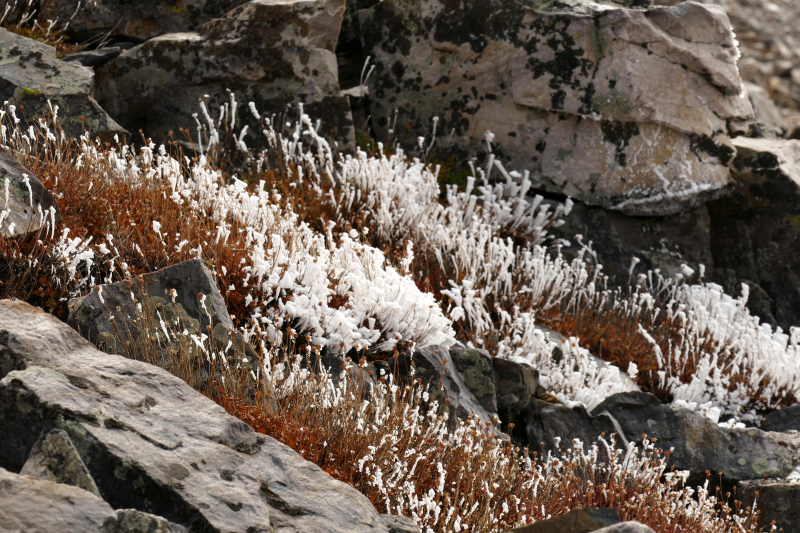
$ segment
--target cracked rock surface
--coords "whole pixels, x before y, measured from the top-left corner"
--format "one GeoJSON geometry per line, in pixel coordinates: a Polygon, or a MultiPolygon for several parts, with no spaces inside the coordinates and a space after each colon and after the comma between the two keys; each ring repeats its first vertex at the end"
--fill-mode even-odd
{"type": "Polygon", "coordinates": [[[336,480],[286,446],[257,433],[174,376],[154,366],[101,352],[70,328],[39,309],[18,301],[1,301],[0,312],[0,466],[12,472],[20,470],[36,440],[56,428],[66,431],[94,480],[101,495],[114,509],[135,509],[157,515],[195,531],[389,533],[391,524],[403,525],[379,514],[363,494],[336,480]]]}
{"type": "Polygon", "coordinates": [[[371,55],[376,70],[369,80],[371,110],[380,136],[393,126],[393,110],[398,109],[397,130],[411,124],[411,137],[431,135],[431,117],[438,116],[439,148],[445,147],[460,160],[485,151],[484,133],[493,132],[493,152],[510,168],[530,170],[537,187],[633,215],[667,215],[685,210],[719,194],[731,182],[727,168],[735,152],[730,141],[731,126],[753,116],[736,67],[738,53],[727,17],[721,7],[687,3],[672,7],[634,9],[583,0],[549,2],[504,0],[456,3],[439,0],[386,0],[357,13],[364,55],[371,55]]]}

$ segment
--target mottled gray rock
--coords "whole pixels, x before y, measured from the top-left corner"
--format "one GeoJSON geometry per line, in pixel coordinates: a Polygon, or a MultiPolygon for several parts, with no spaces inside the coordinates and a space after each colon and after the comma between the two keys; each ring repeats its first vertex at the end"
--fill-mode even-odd
{"type": "MultiPolygon", "coordinates": [[[[49,103],[59,107],[58,116],[61,126],[69,136],[76,137],[88,130],[93,138],[97,136],[106,141],[113,140],[114,135],[130,137],[129,133],[113,120],[100,106],[92,95],[93,71],[86,67],[57,59],[55,48],[0,28],[0,100],[24,108],[24,117],[33,125],[39,118],[51,116],[52,112],[49,103]]],[[[22,118],[20,110],[17,115],[22,118]]]]}
{"type": "Polygon", "coordinates": [[[653,529],[645,525],[635,521],[627,521],[629,522],[624,522],[596,530],[594,533],[655,533],[653,529]]]}
{"type": "Polygon", "coordinates": [[[381,518],[388,529],[388,533],[419,533],[420,531],[414,520],[408,517],[397,515],[381,514],[381,518]]]}
{"type": "Polygon", "coordinates": [[[510,423],[520,426],[524,433],[524,428],[520,424],[522,414],[536,395],[539,384],[539,374],[537,370],[529,365],[496,357],[491,360],[493,371],[498,414],[505,427],[510,423]]]}
{"type": "Polygon", "coordinates": [[[68,531],[92,533],[114,533],[117,517],[112,507],[98,496],[77,487],[15,474],[0,468],[0,528],[3,532],[36,533],[50,533],[60,531],[68,531]]]}
{"type": "Polygon", "coordinates": [[[60,209],[51,192],[45,189],[38,177],[28,170],[4,148],[0,150],[0,233],[6,237],[24,235],[41,230],[54,233],[54,224],[58,224],[61,220],[60,209]]]}
{"type": "Polygon", "coordinates": [[[189,533],[185,527],[172,523],[161,517],[142,512],[134,509],[124,509],[116,511],[117,521],[111,533],[189,533]]]}
{"type": "Polygon", "coordinates": [[[589,533],[619,523],[619,517],[617,509],[587,509],[571,510],[563,515],[545,520],[541,520],[529,525],[510,530],[509,533],[589,533]]]}
{"type": "Polygon", "coordinates": [[[142,41],[167,33],[193,31],[203,24],[246,2],[248,0],[182,0],[178,3],[174,0],[93,0],[89,2],[76,0],[63,0],[46,4],[45,16],[53,20],[69,21],[68,33],[81,40],[100,35],[116,37],[131,38],[142,41]]]}
{"type": "Polygon", "coordinates": [[[756,122],[760,132],[764,137],[771,138],[781,137],[787,129],[787,125],[777,106],[765,89],[752,83],[745,82],[744,86],[747,91],[750,101],[753,107],[756,122]]]}
{"type": "Polygon", "coordinates": [[[485,148],[483,137],[487,129],[494,133],[494,151],[507,167],[531,171],[535,186],[634,215],[666,215],[683,211],[719,194],[731,180],[727,168],[734,154],[727,123],[750,119],[753,111],[744,93],[736,66],[737,51],[728,20],[722,8],[689,2],[674,7],[642,10],[584,1],[557,2],[500,0],[454,3],[432,0],[417,2],[387,0],[358,13],[364,54],[372,56],[376,69],[369,82],[372,111],[379,137],[387,135],[395,109],[399,109],[397,129],[411,125],[410,145],[418,135],[430,136],[433,116],[439,116],[437,145],[449,155],[480,155],[485,148]]]}
{"type": "MultiPolygon", "coordinates": [[[[298,0],[286,1],[252,0],[205,24],[195,32],[170,33],[151,39],[97,69],[96,90],[98,101],[120,122],[133,129],[141,129],[156,141],[163,141],[172,130],[179,139],[179,128],[197,129],[192,114],[200,111],[198,102],[207,97],[208,108],[215,111],[230,100],[227,90],[231,90],[239,101],[236,130],[238,135],[243,125],[256,123],[247,103],[253,101],[260,112],[270,115],[285,113],[287,104],[303,103],[307,113],[322,122],[321,133],[327,135],[335,129],[335,139],[345,146],[353,141],[352,120],[347,96],[339,96],[338,73],[334,51],[345,5],[343,0],[298,0]]],[[[252,129],[245,141],[252,145],[263,141],[257,138],[262,127],[252,129]]]]}
{"type": "Polygon", "coordinates": [[[121,52],[121,48],[117,46],[112,46],[68,55],[63,58],[64,61],[77,63],[83,66],[90,67],[95,67],[105,63],[119,56],[121,52]]]}
{"type": "Polygon", "coordinates": [[[355,489],[336,480],[286,446],[259,434],[174,376],[155,366],[98,351],[70,328],[44,312],[21,302],[1,301],[0,312],[0,366],[6,373],[0,380],[0,467],[17,470],[39,436],[57,428],[64,429],[79,451],[105,500],[115,508],[146,511],[196,531],[279,531],[347,533],[388,533],[388,527],[368,499],[355,489]]]}
{"type": "Polygon", "coordinates": [[[447,348],[436,346],[428,346],[412,351],[400,351],[397,360],[390,359],[373,363],[379,373],[382,369],[385,373],[396,373],[398,379],[402,382],[407,382],[411,375],[410,371],[413,363],[415,370],[413,377],[422,379],[422,383],[428,386],[430,398],[442,404],[445,400],[449,400],[448,406],[452,414],[451,421],[454,422],[458,418],[464,419],[475,413],[483,422],[491,422],[496,415],[496,411],[489,411],[478,401],[462,378],[447,348]]]}
{"type": "Polygon", "coordinates": [[[26,461],[19,474],[74,486],[100,496],[99,492],[89,472],[66,432],[62,430],[54,430],[36,441],[26,461]]]}
{"type": "Polygon", "coordinates": [[[449,353],[463,382],[482,407],[489,413],[497,413],[498,409],[492,361],[492,357],[487,351],[473,348],[468,348],[460,343],[458,343],[449,349],[449,353]]]}
{"type": "Polygon", "coordinates": [[[800,141],[739,138],[734,139],[738,154],[731,170],[737,187],[727,196],[708,204],[711,221],[711,246],[715,267],[715,281],[724,287],[728,293],[739,295],[742,282],[750,285],[752,295],[747,306],[764,321],[780,326],[786,330],[800,323],[800,194],[800,141]]]}
{"type": "Polygon", "coordinates": [[[766,416],[760,427],[764,431],[780,432],[793,431],[800,431],[800,404],[796,404],[786,408],[773,412],[766,416]]]}
{"type": "Polygon", "coordinates": [[[597,442],[601,450],[605,448],[600,442],[601,435],[610,444],[611,433],[615,435],[616,448],[627,449],[626,433],[611,414],[602,410],[596,410],[590,415],[583,406],[568,407],[562,404],[549,404],[537,399],[533,399],[524,414],[525,428],[529,449],[543,457],[548,451],[566,450],[572,448],[574,439],[580,440],[585,450],[597,442]],[[559,444],[555,445],[558,438],[559,444]]]}
{"type": "Polygon", "coordinates": [[[742,501],[743,507],[752,506],[758,492],[757,508],[760,512],[758,524],[768,530],[774,522],[778,532],[789,533],[800,531],[800,483],[778,480],[761,480],[741,481],[738,485],[736,494],[737,500],[742,501]]]}
{"type": "Polygon", "coordinates": [[[705,478],[706,470],[722,474],[726,482],[765,477],[776,478],[786,477],[797,467],[800,457],[800,435],[767,432],[754,428],[724,428],[702,414],[674,405],[663,404],[651,394],[641,392],[619,393],[606,399],[594,409],[593,413],[607,412],[615,418],[630,441],[639,442],[643,434],[652,439],[656,439],[656,446],[664,450],[674,449],[668,460],[668,464],[705,478]]]}

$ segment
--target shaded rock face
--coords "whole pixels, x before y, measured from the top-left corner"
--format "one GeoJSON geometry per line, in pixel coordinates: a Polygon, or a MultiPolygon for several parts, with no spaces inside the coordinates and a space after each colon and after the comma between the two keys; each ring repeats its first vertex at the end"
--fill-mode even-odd
{"type": "Polygon", "coordinates": [[[800,445],[800,435],[767,432],[754,428],[733,429],[723,428],[703,415],[674,405],[665,405],[650,394],[638,392],[616,394],[608,398],[593,410],[593,414],[606,412],[615,418],[627,437],[633,441],[638,441],[643,434],[656,439],[657,446],[665,450],[675,448],[668,460],[668,464],[704,478],[706,470],[716,473],[722,473],[726,482],[767,477],[774,478],[783,478],[789,475],[798,464],[800,445]]]}
{"type": "Polygon", "coordinates": [[[21,470],[20,474],[74,486],[100,496],[99,492],[91,476],[66,432],[62,430],[54,430],[41,438],[35,443],[26,461],[21,470]]]}
{"type": "Polygon", "coordinates": [[[521,428],[522,415],[536,396],[539,385],[539,372],[531,366],[499,358],[492,358],[492,363],[498,415],[505,426],[512,422],[521,428]]]}
{"type": "MultiPolygon", "coordinates": [[[[334,52],[344,10],[344,0],[300,0],[281,2],[252,0],[201,26],[197,32],[170,33],[149,40],[97,69],[96,92],[98,100],[121,123],[142,131],[160,143],[173,131],[187,127],[194,132],[196,128],[192,114],[199,111],[198,101],[207,98],[208,109],[215,110],[231,100],[226,90],[232,91],[239,102],[236,130],[238,134],[243,125],[256,123],[247,103],[253,100],[260,113],[286,114],[286,104],[302,103],[309,115],[322,121],[321,133],[328,135],[333,132],[337,141],[345,145],[352,142],[352,121],[347,97],[339,96],[337,63],[334,52]]],[[[244,141],[249,143],[262,130],[258,126],[244,141]]]]}
{"type": "Polygon", "coordinates": [[[38,178],[4,149],[0,149],[0,233],[7,237],[23,235],[41,230],[54,231],[54,226],[61,221],[60,209],[51,192],[46,189],[38,178]]]}
{"type": "Polygon", "coordinates": [[[193,31],[203,24],[246,2],[246,0],[182,0],[178,2],[171,0],[94,0],[90,2],[79,2],[79,0],[66,0],[52,4],[46,13],[50,19],[70,20],[68,33],[83,40],[98,35],[110,34],[114,37],[121,37],[143,41],[167,33],[193,31]]]}
{"type": "Polygon", "coordinates": [[[760,512],[758,524],[768,530],[774,522],[778,532],[789,533],[797,530],[797,524],[800,524],[800,508],[797,503],[800,499],[800,483],[778,480],[751,480],[738,483],[736,498],[742,502],[743,506],[752,506],[757,495],[757,507],[760,512]]]}
{"type": "Polygon", "coordinates": [[[459,343],[449,349],[449,353],[453,360],[460,376],[469,390],[483,408],[490,413],[497,413],[498,409],[494,375],[493,370],[492,357],[487,351],[473,348],[467,348],[459,343]]]}
{"type": "Polygon", "coordinates": [[[55,48],[0,28],[0,99],[18,107],[23,105],[25,118],[32,124],[40,118],[53,115],[48,101],[59,108],[58,115],[61,126],[69,137],[77,137],[88,131],[92,137],[98,136],[105,141],[113,140],[114,135],[130,137],[129,133],[113,120],[100,106],[92,95],[93,72],[89,68],[57,59],[55,48]]]}
{"type": "Polygon", "coordinates": [[[764,321],[781,326],[786,330],[800,322],[800,193],[800,141],[740,138],[733,139],[739,153],[731,170],[737,186],[730,195],[708,204],[711,217],[711,246],[715,267],[715,278],[729,293],[740,294],[742,282],[750,286],[749,308],[764,321]]]}
{"type": "Polygon", "coordinates": [[[507,533],[589,533],[619,523],[619,515],[617,509],[579,509],[570,511],[558,517],[538,521],[533,524],[511,530],[507,533]]]}
{"type": "Polygon", "coordinates": [[[431,134],[431,118],[438,116],[439,146],[458,154],[457,160],[482,153],[484,131],[493,131],[495,153],[507,167],[530,171],[537,187],[571,196],[585,202],[635,215],[669,215],[703,203],[731,182],[727,168],[734,154],[728,134],[729,124],[750,118],[753,112],[736,69],[737,52],[726,14],[718,7],[688,3],[673,7],[644,10],[622,8],[587,1],[547,3],[504,0],[458,3],[430,0],[419,2],[388,0],[358,13],[364,54],[372,56],[376,69],[368,84],[378,136],[385,135],[398,108],[397,130],[411,126],[411,138],[431,134]]]}
{"type": "MultiPolygon", "coordinates": [[[[390,520],[378,514],[368,499],[353,488],[335,480],[289,448],[268,437],[262,436],[172,375],[157,367],[98,351],[72,329],[42,311],[21,302],[2,301],[0,309],[0,467],[18,472],[37,439],[55,429],[62,429],[69,435],[104,499],[115,508],[149,512],[196,531],[284,531],[357,533],[362,532],[388,533],[390,520]]],[[[98,511],[100,524],[107,518],[98,511]]],[[[71,491],[80,489],[58,484],[71,491]]]]}
{"type": "Polygon", "coordinates": [[[794,431],[800,431],[800,404],[796,404],[774,412],[766,416],[764,421],[760,425],[761,429],[765,431],[781,432],[794,431]]]}
{"type": "Polygon", "coordinates": [[[602,435],[605,440],[610,443],[610,436],[614,433],[617,447],[623,449],[627,447],[626,435],[613,416],[602,410],[596,410],[590,415],[583,406],[569,407],[562,404],[550,404],[534,399],[525,413],[525,428],[529,449],[541,457],[549,451],[567,450],[573,447],[573,439],[582,441],[584,450],[596,442],[602,450],[599,437],[602,435]],[[556,446],[556,439],[560,440],[556,446]]]}

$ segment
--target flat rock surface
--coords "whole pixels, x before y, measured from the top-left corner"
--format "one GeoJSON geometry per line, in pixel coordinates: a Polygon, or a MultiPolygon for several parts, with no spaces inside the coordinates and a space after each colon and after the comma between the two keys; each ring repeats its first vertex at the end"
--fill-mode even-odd
{"type": "Polygon", "coordinates": [[[0,306],[0,406],[0,467],[19,470],[37,438],[55,428],[65,429],[81,455],[103,496],[114,508],[130,508],[155,514],[195,530],[211,531],[385,533],[389,528],[366,497],[350,486],[337,481],[286,446],[253,430],[167,372],[151,365],[100,352],[68,326],[40,310],[21,302],[1,301],[0,306]]]}

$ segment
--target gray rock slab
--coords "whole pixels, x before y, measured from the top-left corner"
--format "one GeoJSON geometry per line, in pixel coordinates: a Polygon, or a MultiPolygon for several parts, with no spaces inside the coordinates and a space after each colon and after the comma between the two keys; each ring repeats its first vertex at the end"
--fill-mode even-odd
{"type": "Polygon", "coordinates": [[[589,533],[619,523],[619,516],[616,508],[606,509],[579,509],[570,511],[558,517],[538,521],[532,524],[510,530],[508,533],[589,533]]]}
{"type": "Polygon", "coordinates": [[[394,121],[394,110],[399,110],[396,137],[410,124],[409,145],[418,136],[431,136],[433,116],[439,117],[437,147],[459,160],[486,156],[485,131],[494,133],[493,152],[507,168],[530,171],[536,187],[636,216],[671,215],[696,206],[718,195],[731,182],[727,167],[734,156],[728,123],[752,118],[752,108],[744,93],[736,65],[737,51],[727,16],[721,8],[689,2],[677,6],[643,10],[587,1],[555,2],[496,0],[463,4],[429,0],[418,3],[390,0],[357,12],[364,55],[370,56],[376,68],[369,81],[371,108],[378,137],[386,136],[394,121]]]}
{"type": "Polygon", "coordinates": [[[334,53],[346,0],[283,1],[251,0],[208,22],[193,32],[170,33],[153,38],[97,68],[96,93],[98,101],[120,122],[133,129],[141,129],[158,143],[181,128],[197,129],[191,114],[200,112],[199,101],[207,98],[208,108],[217,113],[221,105],[230,101],[227,90],[232,91],[240,103],[237,114],[237,135],[246,123],[253,128],[245,141],[252,146],[264,141],[257,136],[261,130],[247,105],[251,100],[264,115],[287,113],[286,104],[304,104],[306,113],[321,121],[323,134],[334,137],[342,148],[353,143],[352,120],[347,96],[339,96],[337,61],[334,53]]]}
{"type": "Polygon", "coordinates": [[[158,367],[101,352],[57,319],[20,301],[1,301],[0,308],[0,366],[6,373],[0,382],[0,466],[19,470],[37,438],[55,428],[67,431],[103,496],[114,508],[146,511],[196,531],[286,531],[359,533],[388,531],[386,524],[367,498],[355,489],[336,480],[283,444],[257,433],[177,378],[158,367]]]}
{"type": "Polygon", "coordinates": [[[797,217],[800,210],[800,141],[794,140],[744,138],[733,139],[738,153],[731,170],[736,185],[728,195],[708,204],[711,221],[711,249],[714,260],[715,280],[730,294],[737,295],[741,293],[741,283],[751,285],[751,296],[748,307],[764,321],[781,327],[786,331],[800,322],[800,228],[797,217]]]}
{"type": "Polygon", "coordinates": [[[77,63],[83,66],[90,67],[98,66],[111,60],[118,56],[121,52],[121,48],[117,46],[112,46],[68,55],[63,58],[64,61],[77,63]]]}
{"type": "MultiPolygon", "coordinates": [[[[50,105],[59,107],[58,115],[61,127],[70,137],[77,137],[88,131],[93,139],[98,136],[105,141],[112,141],[114,135],[131,137],[129,133],[112,119],[93,97],[92,88],[94,73],[90,68],[57,59],[55,48],[0,28],[0,99],[16,106],[24,106],[24,117],[33,125],[39,118],[51,116],[50,105]]],[[[23,116],[19,110],[16,115],[22,120],[23,116]]]]}
{"type": "Polygon", "coordinates": [[[92,493],[100,497],[99,492],[89,472],[66,432],[62,430],[54,430],[36,441],[26,461],[19,474],[74,486],[92,493]]]}
{"type": "Polygon", "coordinates": [[[652,395],[642,392],[619,393],[606,399],[594,409],[593,413],[607,412],[616,419],[628,439],[639,443],[643,434],[652,439],[656,439],[656,446],[664,450],[674,449],[668,460],[668,464],[701,476],[708,470],[714,473],[722,473],[725,482],[767,477],[780,478],[788,476],[797,466],[800,459],[800,435],[768,432],[753,428],[731,429],[722,427],[702,414],[675,405],[663,404],[652,395]]]}
{"type": "Polygon", "coordinates": [[[743,503],[743,507],[752,506],[757,496],[757,508],[760,512],[758,524],[768,530],[773,522],[779,532],[787,533],[800,531],[800,483],[780,480],[765,480],[761,479],[743,481],[738,484],[736,498],[743,503]]]}
{"type": "Polygon", "coordinates": [[[0,149],[0,234],[9,237],[25,235],[42,230],[54,231],[53,224],[58,224],[61,220],[60,209],[51,192],[45,188],[39,178],[29,171],[12,155],[5,149],[0,149]]]}
{"type": "Polygon", "coordinates": [[[794,431],[800,431],[800,404],[795,404],[784,409],[778,410],[767,415],[759,427],[765,431],[781,432],[794,431]]]}

